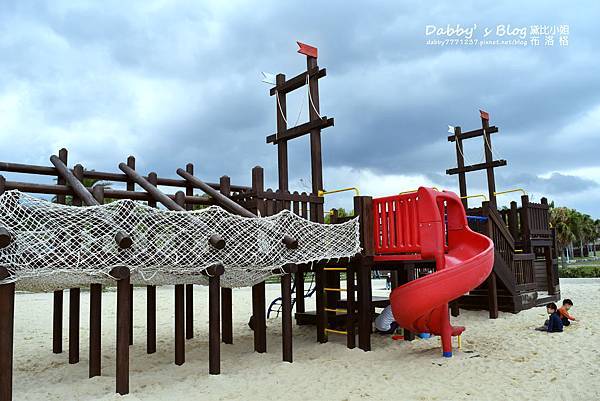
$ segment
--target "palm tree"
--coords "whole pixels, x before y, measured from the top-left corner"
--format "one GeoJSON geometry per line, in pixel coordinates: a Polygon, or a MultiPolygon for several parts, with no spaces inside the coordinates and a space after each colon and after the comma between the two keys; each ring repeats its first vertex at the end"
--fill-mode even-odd
{"type": "Polygon", "coordinates": [[[551,225],[555,228],[557,245],[561,256],[561,262],[564,268],[566,266],[565,255],[566,250],[567,262],[569,257],[568,251],[568,247],[576,238],[571,229],[570,220],[571,210],[565,207],[559,207],[550,209],[550,219],[551,225]]]}

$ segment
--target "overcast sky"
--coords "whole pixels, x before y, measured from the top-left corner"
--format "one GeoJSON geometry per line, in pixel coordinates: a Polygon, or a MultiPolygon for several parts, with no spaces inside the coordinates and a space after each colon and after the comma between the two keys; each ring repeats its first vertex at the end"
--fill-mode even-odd
{"type": "MultiPolygon", "coordinates": [[[[537,202],[542,196],[600,218],[600,98],[598,2],[550,1],[508,2],[495,1],[363,2],[336,1],[318,2],[157,1],[102,1],[92,5],[76,1],[1,1],[0,9],[0,160],[49,165],[48,156],[64,146],[70,150],[70,164],[81,163],[89,169],[117,171],[117,164],[131,154],[137,157],[139,170],[173,176],[176,168],[193,161],[199,177],[213,182],[226,173],[237,184],[249,184],[252,166],[265,166],[267,183],[276,186],[276,147],[265,144],[265,137],[275,131],[275,99],[268,95],[269,86],[261,82],[260,71],[295,75],[305,68],[305,57],[296,53],[296,39],[319,47],[319,65],[327,68],[327,77],[320,81],[321,113],[335,119],[335,126],[323,131],[323,153],[325,189],[358,186],[363,194],[379,196],[427,185],[456,190],[456,177],[445,176],[445,170],[456,165],[453,145],[446,140],[448,125],[462,126],[463,131],[480,128],[479,108],[487,110],[500,132],[492,137],[497,156],[508,160],[508,166],[497,169],[497,190],[524,187],[537,202]],[[459,25],[474,30],[471,39],[482,41],[486,27],[491,33],[485,39],[521,39],[526,43],[478,45],[470,41],[431,46],[426,40],[467,39],[469,34],[449,36],[436,29],[459,25]],[[563,27],[563,31],[539,36],[540,44],[535,47],[533,26],[563,27]],[[512,37],[495,30],[510,23],[512,37]],[[426,36],[427,25],[433,25],[436,32],[426,36]],[[524,39],[516,28],[526,28],[524,39]]],[[[310,178],[309,150],[307,137],[293,141],[289,147],[291,189],[304,190],[310,178]]],[[[299,91],[287,101],[290,124],[306,121],[305,91],[299,91]]],[[[476,163],[482,159],[483,143],[472,139],[464,148],[468,161],[476,163]]],[[[484,193],[483,173],[468,175],[469,193],[484,193]]],[[[326,206],[350,206],[351,195],[343,194],[328,198],[326,206]]],[[[519,195],[498,199],[506,203],[519,195]]]]}

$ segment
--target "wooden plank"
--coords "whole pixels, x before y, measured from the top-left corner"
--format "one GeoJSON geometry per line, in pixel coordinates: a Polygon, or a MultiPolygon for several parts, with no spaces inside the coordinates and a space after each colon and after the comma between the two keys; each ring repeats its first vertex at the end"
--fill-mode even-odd
{"type": "MultiPolygon", "coordinates": [[[[455,135],[449,135],[447,139],[448,139],[449,142],[455,142],[458,136],[459,140],[463,140],[481,136],[483,135],[483,129],[478,129],[470,131],[469,131],[455,135]]],[[[497,133],[498,131],[498,127],[494,126],[490,126],[487,131],[490,134],[497,133]]]]}
{"type": "Polygon", "coordinates": [[[371,257],[364,257],[358,259],[356,266],[358,282],[358,334],[359,348],[365,351],[371,351],[371,346],[372,314],[372,309],[371,302],[372,298],[371,275],[371,270],[373,265],[373,261],[371,257]]]}
{"type": "Polygon", "coordinates": [[[326,69],[312,68],[288,80],[281,83],[278,82],[276,87],[270,89],[270,95],[272,96],[277,93],[281,94],[285,94],[302,87],[306,84],[306,77],[308,73],[311,79],[315,78],[318,79],[322,78],[326,76],[326,69]]]}
{"type": "Polygon", "coordinates": [[[494,168],[508,165],[507,164],[507,161],[503,159],[499,160],[496,160],[490,163],[486,162],[472,165],[468,165],[462,168],[447,169],[446,172],[447,175],[453,175],[458,174],[462,172],[471,172],[475,171],[484,170],[488,168],[494,168]]]}
{"type": "Polygon", "coordinates": [[[334,125],[334,118],[327,118],[327,116],[323,116],[322,118],[318,118],[314,120],[296,126],[288,129],[282,133],[269,135],[266,140],[266,143],[271,143],[276,144],[283,141],[286,141],[300,137],[311,132],[311,131],[323,129],[334,125]]]}

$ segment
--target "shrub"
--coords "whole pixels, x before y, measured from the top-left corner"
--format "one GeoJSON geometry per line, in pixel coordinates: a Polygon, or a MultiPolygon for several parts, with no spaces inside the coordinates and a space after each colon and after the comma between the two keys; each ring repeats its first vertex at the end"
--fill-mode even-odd
{"type": "Polygon", "coordinates": [[[600,266],[570,266],[566,267],[559,267],[559,277],[564,278],[600,278],[600,266]]]}

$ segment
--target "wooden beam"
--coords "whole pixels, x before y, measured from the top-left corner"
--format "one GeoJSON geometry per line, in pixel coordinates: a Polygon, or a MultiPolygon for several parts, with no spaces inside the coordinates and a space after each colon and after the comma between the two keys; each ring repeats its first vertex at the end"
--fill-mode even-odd
{"type": "MultiPolygon", "coordinates": [[[[54,167],[4,162],[0,162],[0,171],[40,175],[57,176],[58,172],[54,167]]],[[[84,178],[88,178],[98,180],[104,180],[114,182],[127,182],[128,178],[125,174],[117,173],[104,172],[92,170],[85,170],[83,174],[84,178]]],[[[175,187],[186,187],[187,184],[185,180],[159,177],[157,180],[157,185],[175,187]]],[[[247,191],[251,189],[249,186],[233,185],[231,187],[233,191],[247,191]]],[[[219,184],[210,182],[205,183],[215,189],[219,189],[219,184]]],[[[62,148],[59,152],[59,158],[63,150],[66,155],[66,150],[62,148]]],[[[60,178],[57,184],[64,185],[64,181],[62,184],[60,178]]],[[[67,164],[66,158],[63,163],[67,164]]],[[[147,175],[145,178],[148,179],[147,175]]]]}
{"type": "Polygon", "coordinates": [[[265,143],[271,143],[276,144],[282,141],[286,141],[297,138],[304,135],[309,133],[314,130],[326,128],[334,125],[334,118],[328,118],[324,115],[322,118],[307,122],[288,129],[280,134],[273,134],[268,136],[265,143]]]}
{"type": "Polygon", "coordinates": [[[446,172],[447,175],[454,175],[463,172],[470,172],[488,169],[489,168],[494,168],[508,165],[507,164],[507,160],[501,159],[500,160],[496,160],[489,163],[486,162],[477,164],[464,166],[463,168],[459,168],[447,169],[446,172]]]}
{"type": "MultiPolygon", "coordinates": [[[[463,140],[481,136],[483,135],[483,129],[476,129],[478,130],[469,131],[458,134],[450,135],[447,138],[449,142],[454,142],[457,138],[458,136],[458,139],[463,140]]],[[[490,126],[487,131],[490,134],[499,132],[498,131],[498,127],[494,126],[490,126]]]]}
{"type": "Polygon", "coordinates": [[[276,93],[285,94],[302,87],[306,84],[306,77],[308,73],[311,79],[313,78],[319,79],[326,76],[326,68],[320,69],[316,67],[302,73],[286,81],[279,83],[275,87],[270,89],[270,94],[272,97],[276,93]]]}

